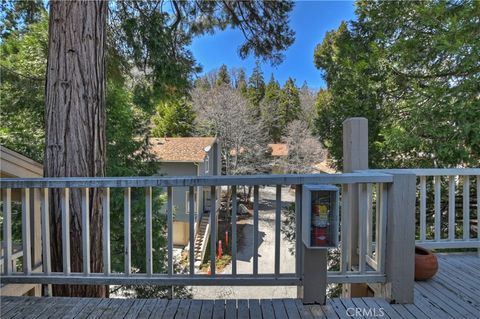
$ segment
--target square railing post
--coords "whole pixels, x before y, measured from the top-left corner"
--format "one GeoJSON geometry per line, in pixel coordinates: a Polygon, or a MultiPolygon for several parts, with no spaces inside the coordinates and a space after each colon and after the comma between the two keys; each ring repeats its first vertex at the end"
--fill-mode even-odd
{"type": "MultiPolygon", "coordinates": [[[[350,173],[356,170],[364,170],[368,169],[368,121],[365,117],[347,118],[343,123],[343,173],[350,173]]],[[[359,241],[359,234],[358,230],[359,220],[359,200],[358,195],[359,191],[358,184],[349,184],[343,186],[342,197],[342,207],[349,207],[346,215],[349,219],[348,224],[349,241],[347,246],[350,247],[350,251],[342,251],[341,254],[346,254],[349,270],[353,269],[359,265],[358,245],[359,241]],[[349,205],[345,205],[348,201],[349,205]]],[[[343,290],[342,295],[345,297],[364,297],[364,284],[347,283],[343,285],[343,290]]],[[[342,242],[345,239],[341,238],[342,242]]]]}
{"type": "Polygon", "coordinates": [[[303,252],[302,256],[303,258],[303,289],[301,297],[304,304],[320,304],[324,305],[326,301],[327,275],[327,260],[328,250],[326,249],[318,250],[306,248],[302,242],[303,252]]]}
{"type": "Polygon", "coordinates": [[[415,253],[415,215],[416,193],[416,176],[412,173],[407,171],[403,172],[393,171],[388,173],[393,174],[393,183],[387,185],[387,218],[385,262],[386,283],[382,285],[381,294],[392,303],[413,303],[414,297],[414,275],[415,253]]]}
{"type": "Polygon", "coordinates": [[[319,250],[313,249],[308,249],[302,241],[302,210],[303,198],[302,185],[296,185],[296,192],[295,204],[296,220],[296,261],[297,275],[302,276],[302,286],[299,286],[297,290],[297,297],[302,299],[304,304],[325,304],[326,299],[327,277],[327,262],[328,250],[326,249],[319,250]]]}

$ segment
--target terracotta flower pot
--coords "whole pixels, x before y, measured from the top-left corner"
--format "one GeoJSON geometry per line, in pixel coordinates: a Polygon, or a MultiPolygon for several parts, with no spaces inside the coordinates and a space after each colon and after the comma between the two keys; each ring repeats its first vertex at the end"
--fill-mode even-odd
{"type": "Polygon", "coordinates": [[[415,246],[415,280],[421,281],[429,279],[435,275],[438,269],[438,262],[436,256],[430,251],[421,247],[415,246]]]}

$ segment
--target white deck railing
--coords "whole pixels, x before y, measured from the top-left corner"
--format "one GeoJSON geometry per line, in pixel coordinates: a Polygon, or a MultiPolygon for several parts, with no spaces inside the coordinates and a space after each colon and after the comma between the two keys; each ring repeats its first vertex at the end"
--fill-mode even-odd
{"type": "MultiPolygon", "coordinates": [[[[185,285],[302,285],[302,253],[301,228],[302,184],[335,184],[340,186],[359,184],[359,212],[362,222],[358,224],[359,244],[359,267],[352,267],[349,258],[352,249],[349,245],[349,221],[342,208],[341,221],[340,243],[341,255],[340,270],[328,273],[328,282],[385,282],[385,255],[387,198],[386,185],[394,181],[391,175],[374,172],[365,173],[298,175],[240,176],[90,178],[1,179],[4,222],[3,223],[4,245],[2,283],[85,284],[138,284],[185,285]],[[237,274],[236,218],[232,218],[232,274],[216,274],[215,263],[217,235],[215,227],[211,227],[210,260],[212,276],[196,272],[194,265],[194,249],[189,250],[189,265],[187,273],[175,273],[173,265],[173,214],[172,187],[189,187],[190,215],[189,234],[194,234],[193,193],[196,186],[211,186],[212,199],[216,196],[219,186],[232,186],[232,215],[236,216],[236,188],[241,185],[248,185],[254,187],[253,224],[253,255],[252,272],[248,274],[237,274]],[[276,185],[275,232],[275,257],[272,261],[274,270],[270,273],[259,273],[258,264],[259,230],[259,189],[261,185],[276,185]],[[282,185],[295,185],[296,229],[295,256],[295,273],[280,272],[280,259],[281,189],[282,185]],[[153,260],[152,248],[152,194],[152,188],[167,188],[167,273],[155,273],[152,264],[162,261],[153,260]],[[144,273],[133,272],[131,261],[131,188],[145,188],[145,195],[146,269],[144,273]],[[110,188],[123,188],[124,206],[124,269],[122,273],[111,272],[110,229],[110,188]],[[93,188],[102,192],[103,230],[103,273],[93,273],[90,268],[89,195],[93,188]],[[49,220],[49,196],[52,189],[60,189],[61,198],[63,272],[53,272],[51,265],[49,220]],[[72,272],[70,262],[70,189],[81,189],[82,272],[72,272]],[[29,192],[40,192],[41,233],[43,264],[41,271],[32,271],[31,254],[32,241],[30,227],[29,192]],[[12,253],[12,189],[21,189],[22,223],[23,271],[19,272],[11,267],[14,257],[12,253]]],[[[217,225],[216,214],[210,214],[210,225],[217,225]]],[[[190,246],[194,248],[194,236],[190,236],[190,246]]],[[[216,203],[212,200],[212,209],[214,212],[216,203]]]]}
{"type": "Polygon", "coordinates": [[[480,248],[479,218],[480,214],[480,169],[412,169],[411,171],[416,174],[418,183],[418,210],[419,238],[415,243],[427,248],[480,248]],[[472,236],[471,230],[474,226],[472,216],[476,216],[476,237],[472,236]],[[442,190],[447,190],[448,196],[442,196],[442,190]],[[460,210],[456,205],[461,203],[460,210]],[[457,201],[457,197],[461,197],[461,201],[457,201]],[[476,198],[475,203],[470,199],[476,198]]]}
{"type": "MultiPolygon", "coordinates": [[[[417,178],[417,190],[416,213],[417,235],[416,244],[426,248],[435,249],[462,248],[480,248],[480,168],[451,168],[447,169],[433,168],[431,169],[395,169],[373,170],[367,171],[382,173],[408,172],[414,174],[417,178]],[[476,235],[470,230],[476,226],[476,235]],[[446,191],[448,196],[441,196],[446,191]]],[[[361,170],[357,172],[368,172],[361,170]]]]}

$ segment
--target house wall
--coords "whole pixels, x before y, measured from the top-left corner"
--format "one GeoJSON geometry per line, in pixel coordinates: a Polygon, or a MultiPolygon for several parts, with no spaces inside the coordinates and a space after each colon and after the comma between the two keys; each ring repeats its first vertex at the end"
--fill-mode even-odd
{"type": "MultiPolygon", "coordinates": [[[[174,187],[172,190],[172,197],[174,212],[174,214],[173,245],[184,245],[188,243],[189,237],[188,225],[189,219],[189,214],[186,212],[188,207],[186,203],[188,196],[188,187],[174,187]]],[[[198,176],[198,170],[197,163],[189,162],[162,162],[159,173],[166,176],[198,176]]],[[[202,198],[198,197],[198,189],[196,191],[195,213],[198,213],[198,207],[200,207],[202,198]]],[[[166,214],[166,205],[161,209],[166,214]]]]}
{"type": "MultiPolygon", "coordinates": [[[[159,173],[166,176],[196,176],[219,175],[221,160],[217,142],[215,142],[207,153],[205,157],[204,161],[196,163],[192,162],[162,162],[159,173]]],[[[174,209],[174,222],[173,241],[174,245],[187,245],[189,238],[189,230],[188,226],[189,220],[188,205],[187,201],[188,197],[188,187],[174,187],[172,190],[172,197],[174,209]]],[[[209,192],[211,188],[195,187],[195,222],[198,222],[198,213],[202,213],[210,207],[204,207],[204,191],[209,192]]],[[[166,207],[162,207],[163,212],[166,212],[166,207]]]]}
{"type": "MultiPolygon", "coordinates": [[[[43,166],[29,158],[7,148],[0,146],[0,178],[38,178],[43,177],[43,166]]],[[[42,262],[41,249],[41,242],[40,205],[39,192],[35,190],[31,190],[30,195],[30,226],[32,251],[31,249],[32,268],[36,269],[41,266],[42,262]]],[[[1,286],[0,295],[5,296],[20,296],[24,295],[41,296],[41,285],[37,284],[10,284],[1,286]]],[[[21,189],[13,189],[11,192],[11,200],[14,202],[21,202],[21,189]]],[[[3,247],[1,250],[3,256],[3,247]]]]}

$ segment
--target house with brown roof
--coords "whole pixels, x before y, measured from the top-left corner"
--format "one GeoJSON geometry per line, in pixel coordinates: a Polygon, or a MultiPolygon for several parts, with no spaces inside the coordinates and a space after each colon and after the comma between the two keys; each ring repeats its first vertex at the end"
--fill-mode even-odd
{"type": "MultiPolygon", "coordinates": [[[[150,143],[151,147],[150,151],[155,157],[157,161],[161,162],[160,174],[167,176],[197,176],[220,175],[221,169],[221,164],[219,144],[215,137],[169,137],[165,138],[151,138],[150,143]]],[[[189,232],[188,191],[188,187],[175,187],[172,192],[174,209],[174,224],[173,239],[174,245],[187,245],[189,240],[189,232]]],[[[205,188],[201,187],[195,187],[194,192],[196,223],[208,216],[211,205],[210,187],[205,188]]]]}

